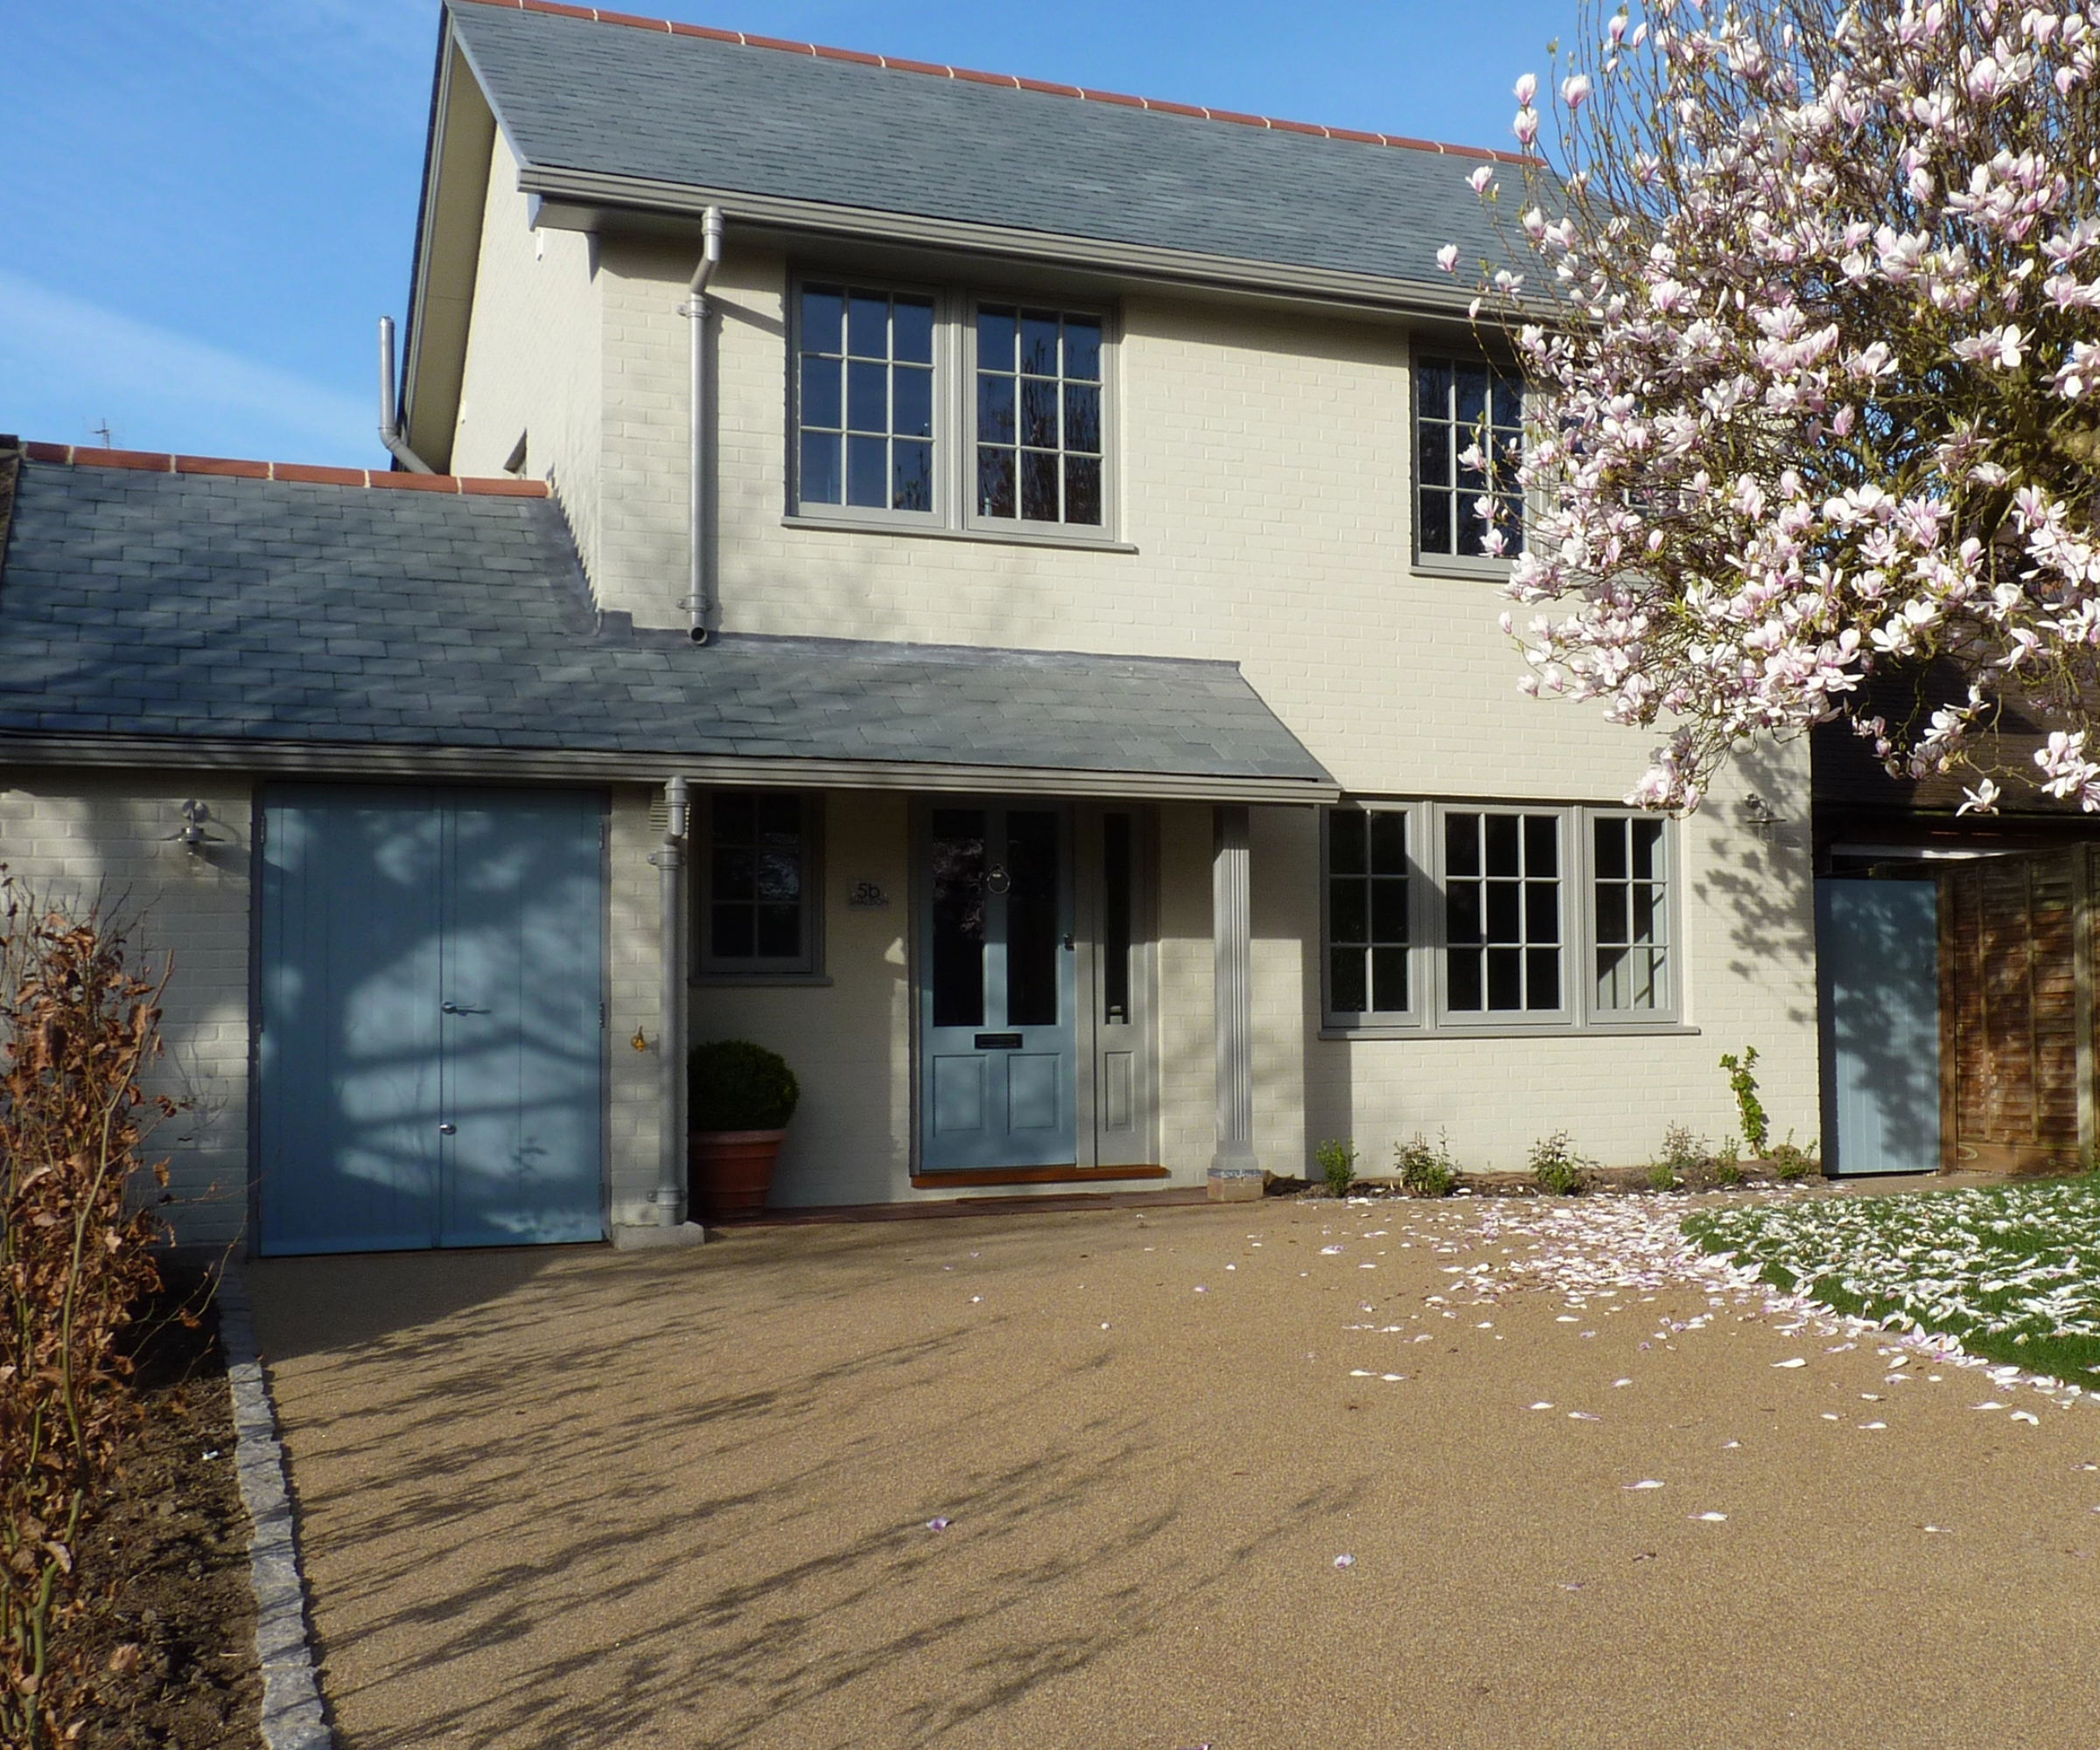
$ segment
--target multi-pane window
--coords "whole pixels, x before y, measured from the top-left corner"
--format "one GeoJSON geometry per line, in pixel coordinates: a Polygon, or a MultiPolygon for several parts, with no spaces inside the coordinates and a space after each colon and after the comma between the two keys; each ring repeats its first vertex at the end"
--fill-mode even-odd
{"type": "Polygon", "coordinates": [[[1596,1009],[1600,1012],[1652,1012],[1668,1007],[1668,893],[1664,823],[1659,819],[1633,816],[1593,818],[1592,908],[1596,1009]]]}
{"type": "Polygon", "coordinates": [[[1462,1031],[1496,1026],[1656,1026],[1677,1020],[1672,947],[1671,826],[1664,820],[1613,808],[1390,802],[1327,809],[1322,835],[1322,973],[1327,1022],[1337,1028],[1462,1031]]]}
{"type": "Polygon", "coordinates": [[[1412,1008],[1409,962],[1410,893],[1407,814],[1399,811],[1331,810],[1327,819],[1327,971],[1330,1009],[1353,1014],[1404,1013],[1412,1008]]]}
{"type": "Polygon", "coordinates": [[[986,304],[978,307],[976,329],[976,513],[980,517],[1092,527],[1102,524],[1102,326],[1099,317],[986,304]]]}
{"type": "Polygon", "coordinates": [[[1561,860],[1558,814],[1453,813],[1445,817],[1444,891],[1446,909],[1446,1005],[1453,1012],[1558,1011],[1562,1006],[1561,860]]]}
{"type": "Polygon", "coordinates": [[[704,971],[808,973],[815,970],[812,898],[814,881],[812,832],[808,799],[794,792],[723,790],[707,798],[701,900],[701,962],[704,971]]]}
{"type": "Polygon", "coordinates": [[[1480,506],[1486,500],[1503,542],[1500,557],[1515,556],[1522,542],[1522,495],[1516,477],[1516,447],[1521,441],[1521,382],[1516,375],[1481,359],[1423,357],[1416,360],[1416,545],[1423,557],[1492,557],[1480,506]]]}
{"type": "Polygon", "coordinates": [[[934,306],[931,297],[809,283],[801,287],[798,324],[798,491],[802,504],[931,514],[934,504],[934,306]]]}

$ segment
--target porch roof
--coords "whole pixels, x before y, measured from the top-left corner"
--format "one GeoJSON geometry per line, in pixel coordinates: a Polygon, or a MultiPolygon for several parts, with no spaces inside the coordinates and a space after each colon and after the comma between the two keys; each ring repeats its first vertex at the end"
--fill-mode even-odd
{"type": "Polygon", "coordinates": [[[172,766],[366,775],[474,775],[659,780],[676,772],[720,783],[777,783],[1309,802],[1334,798],[1336,783],[1230,663],[1115,655],[732,635],[696,649],[682,632],[644,629],[594,610],[559,508],[545,499],[402,491],[195,473],[88,465],[23,461],[0,578],[0,758],[20,763],[172,766]]]}

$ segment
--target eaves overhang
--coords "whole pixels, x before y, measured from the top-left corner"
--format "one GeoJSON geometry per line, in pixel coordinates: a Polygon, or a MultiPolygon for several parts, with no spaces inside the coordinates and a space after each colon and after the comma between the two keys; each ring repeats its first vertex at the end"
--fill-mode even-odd
{"type": "Polygon", "coordinates": [[[752,226],[814,236],[928,248],[1104,272],[1154,283],[1223,289],[1388,313],[1469,321],[1472,294],[1459,288],[1347,271],[1173,249],[1140,243],[949,220],[933,216],[810,201],[723,186],[705,186],[550,165],[521,164],[518,186],[533,200],[535,224],[595,234],[620,220],[668,220],[696,226],[710,206],[722,208],[732,226],[752,226]]]}
{"type": "Polygon", "coordinates": [[[180,769],[277,777],[324,777],[350,780],[477,780],[658,784],[675,775],[719,787],[800,788],[1308,806],[1333,805],[1342,793],[1334,780],[1072,769],[929,761],[875,760],[494,746],[437,746],[369,742],[292,742],[260,738],[158,737],[108,733],[0,732],[0,766],[180,769]]]}

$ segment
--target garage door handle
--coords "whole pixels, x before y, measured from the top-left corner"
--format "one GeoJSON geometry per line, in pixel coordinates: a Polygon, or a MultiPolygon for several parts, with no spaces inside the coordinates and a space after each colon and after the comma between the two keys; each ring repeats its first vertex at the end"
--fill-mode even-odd
{"type": "Polygon", "coordinates": [[[444,1122],[438,1127],[441,1135],[449,1136],[456,1134],[456,1125],[450,1122],[444,1122]]]}

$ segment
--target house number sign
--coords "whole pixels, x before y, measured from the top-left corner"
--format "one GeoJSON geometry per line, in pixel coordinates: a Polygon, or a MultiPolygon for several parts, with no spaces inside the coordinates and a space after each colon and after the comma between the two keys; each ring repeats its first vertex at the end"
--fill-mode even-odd
{"type": "Polygon", "coordinates": [[[850,889],[848,901],[850,908],[863,909],[886,908],[889,902],[886,889],[879,882],[864,879],[854,882],[850,889]]]}

